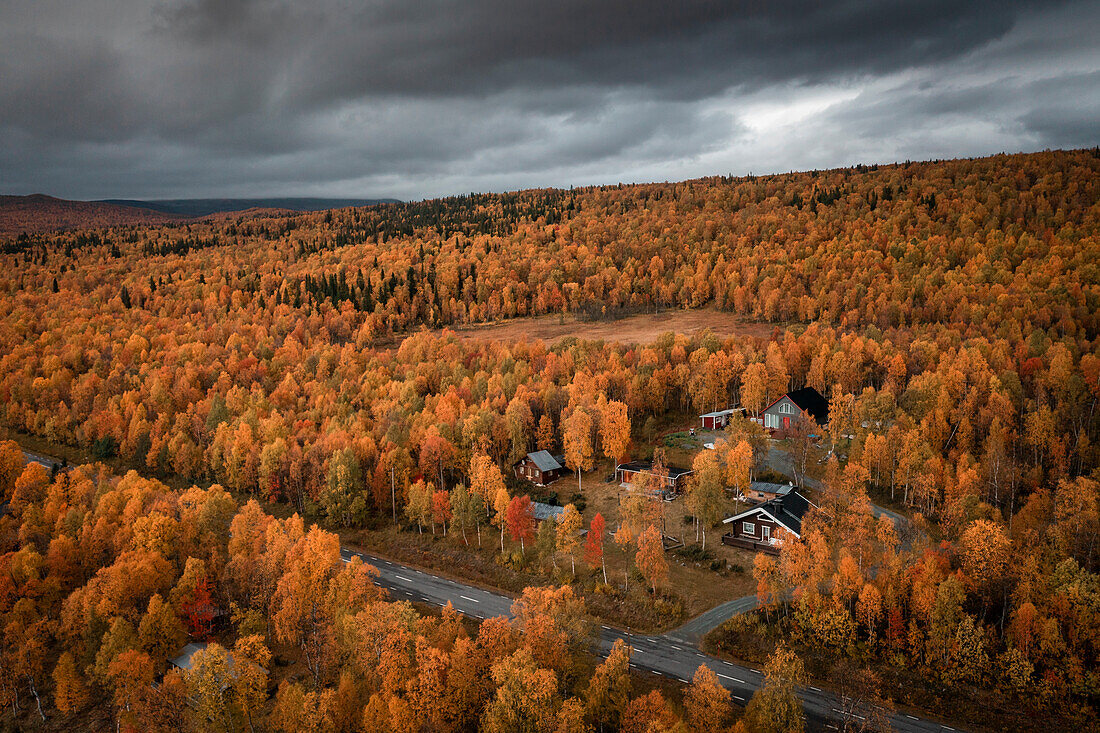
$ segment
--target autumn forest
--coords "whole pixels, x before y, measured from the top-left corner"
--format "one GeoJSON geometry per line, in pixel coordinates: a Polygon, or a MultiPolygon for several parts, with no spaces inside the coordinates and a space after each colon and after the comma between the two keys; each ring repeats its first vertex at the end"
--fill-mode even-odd
{"type": "Polygon", "coordinates": [[[0,703],[8,729],[160,731],[688,731],[887,730],[907,712],[971,730],[1096,728],[1100,686],[1100,151],[1096,148],[759,176],[487,194],[297,214],[262,212],[14,235],[0,241],[0,549],[0,703]],[[759,670],[760,689],[740,700],[705,663],[686,681],[653,674],[629,643],[595,644],[601,626],[664,635],[740,590],[752,607],[722,619],[696,642],[711,657],[759,670]],[[776,555],[725,546],[720,539],[754,480],[796,484],[813,506],[776,555]],[[393,595],[355,547],[507,595],[510,613],[485,619],[393,595]],[[586,325],[687,310],[724,315],[745,327],[592,341],[586,325]],[[829,422],[784,437],[767,434],[758,416],[780,396],[810,386],[828,401],[829,422]],[[632,458],[692,470],[675,500],[654,500],[652,485],[621,489],[614,466],[632,458]],[[564,457],[563,475],[548,487],[533,487],[512,466],[539,450],[564,457]],[[701,414],[732,405],[746,408],[707,448],[692,439],[701,414]],[[847,700],[828,722],[799,702],[808,685],[847,700]],[[551,343],[522,333],[537,317],[574,326],[551,343]],[[476,338],[475,324],[513,322],[516,338],[476,338]],[[186,668],[168,664],[189,643],[201,644],[186,668]],[[61,466],[26,462],[23,448],[59,458],[61,466]],[[558,521],[538,521],[535,504],[561,507],[558,521]]]}

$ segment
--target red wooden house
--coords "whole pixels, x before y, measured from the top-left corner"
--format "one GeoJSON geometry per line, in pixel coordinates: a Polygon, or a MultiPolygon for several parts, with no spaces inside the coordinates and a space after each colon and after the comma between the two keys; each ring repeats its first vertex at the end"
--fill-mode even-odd
{"type": "Polygon", "coordinates": [[[730,530],[722,537],[723,544],[777,554],[787,536],[800,537],[802,529],[802,519],[813,504],[796,491],[792,490],[784,494],[726,519],[722,522],[730,526],[730,530]]]}
{"type": "Polygon", "coordinates": [[[543,450],[528,454],[513,465],[515,475],[519,478],[524,478],[538,485],[547,485],[556,480],[566,472],[562,457],[554,457],[547,451],[543,450]]]}
{"type": "Polygon", "coordinates": [[[785,394],[773,402],[761,413],[764,428],[770,432],[782,433],[791,429],[800,421],[808,421],[810,425],[825,426],[828,422],[828,403],[823,396],[812,387],[806,387],[785,394]]]}

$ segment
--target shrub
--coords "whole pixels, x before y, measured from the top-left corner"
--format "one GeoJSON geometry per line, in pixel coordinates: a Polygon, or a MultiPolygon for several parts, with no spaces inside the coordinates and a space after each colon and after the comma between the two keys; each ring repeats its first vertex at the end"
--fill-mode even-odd
{"type": "Polygon", "coordinates": [[[92,446],[92,454],[94,459],[98,461],[104,461],[113,458],[117,456],[119,445],[113,436],[105,436],[95,441],[92,446]]]}
{"type": "Polygon", "coordinates": [[[690,561],[697,562],[705,562],[714,560],[714,555],[709,549],[705,550],[699,545],[686,545],[671,551],[676,555],[690,561]]]}

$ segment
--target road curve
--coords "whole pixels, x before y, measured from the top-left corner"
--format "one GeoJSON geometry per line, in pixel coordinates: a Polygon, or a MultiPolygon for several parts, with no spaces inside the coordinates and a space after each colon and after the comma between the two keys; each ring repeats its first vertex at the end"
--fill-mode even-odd
{"type": "MultiPolygon", "coordinates": [[[[666,635],[635,634],[600,625],[596,646],[598,655],[606,657],[617,639],[622,639],[634,649],[630,667],[674,678],[683,683],[688,683],[700,665],[706,665],[715,673],[737,703],[743,706],[763,684],[763,675],[759,670],[742,666],[704,654],[696,647],[702,636],[732,616],[749,611],[756,607],[756,597],[746,596],[717,606],[666,635]]],[[[513,599],[501,594],[445,578],[373,555],[342,547],[341,556],[346,563],[356,556],[378,569],[377,584],[387,590],[393,599],[424,603],[441,607],[449,603],[460,613],[472,618],[510,617],[513,599]]],[[[842,717],[843,700],[836,694],[810,685],[799,689],[810,730],[836,730],[842,717]]],[[[959,729],[903,713],[893,713],[886,716],[893,730],[902,733],[951,733],[959,729]]],[[[64,463],[52,457],[24,451],[25,462],[38,462],[49,468],[64,463]]]]}
{"type": "MultiPolygon", "coordinates": [[[[599,656],[606,656],[617,639],[622,639],[634,649],[631,664],[633,668],[663,675],[687,684],[701,664],[713,670],[738,704],[744,706],[764,681],[761,671],[722,660],[700,652],[692,629],[712,628],[731,616],[755,608],[755,597],[745,597],[719,606],[667,635],[634,634],[606,626],[600,626],[596,645],[599,656]]],[[[449,603],[462,614],[479,619],[501,616],[510,617],[513,599],[501,594],[445,578],[374,555],[343,547],[340,552],[346,563],[356,556],[378,569],[377,584],[389,591],[392,599],[443,606],[449,603]]],[[[811,686],[799,689],[810,730],[835,730],[843,716],[843,701],[838,694],[811,686]]],[[[894,713],[886,716],[893,730],[903,733],[950,733],[959,729],[903,713],[894,713]]]]}

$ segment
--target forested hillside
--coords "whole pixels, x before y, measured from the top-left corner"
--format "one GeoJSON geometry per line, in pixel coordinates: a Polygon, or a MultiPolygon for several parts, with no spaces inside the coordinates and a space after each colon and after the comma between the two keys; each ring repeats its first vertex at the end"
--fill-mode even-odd
{"type": "Polygon", "coordinates": [[[24,235],[69,229],[169,222],[181,218],[174,214],[149,210],[116,203],[75,201],[65,200],[39,194],[27,196],[0,196],[0,239],[10,238],[14,239],[24,235]]]}
{"type": "MultiPolygon", "coordinates": [[[[913,668],[929,680],[1095,725],[1100,649],[1100,151],[1093,149],[756,177],[484,195],[292,216],[102,229],[8,241],[0,270],[0,419],[6,426],[169,477],[218,484],[242,499],[276,500],[329,527],[357,527],[405,510],[411,487],[466,491],[483,456],[500,468],[536,447],[558,449],[568,433],[600,448],[610,403],[624,404],[636,437],[649,421],[740,400],[754,411],[789,389],[811,385],[831,399],[830,439],[852,437],[843,462],[829,465],[827,482],[838,498],[774,564],[756,568],[763,600],[778,607],[788,589],[799,589],[782,614],[802,645],[828,655],[913,668]],[[711,306],[775,325],[772,338],[669,335],[648,346],[584,342],[474,342],[417,330],[548,312],[600,319],[644,310],[711,306]],[[869,517],[867,492],[905,507],[933,539],[903,545],[869,517]]],[[[61,484],[13,476],[2,483],[16,511],[2,521],[7,585],[0,602],[8,628],[5,669],[21,658],[31,618],[45,618],[32,686],[61,664],[72,690],[95,689],[124,718],[130,708],[118,676],[143,666],[134,655],[115,665],[110,655],[152,653],[129,638],[167,601],[181,576],[208,578],[219,605],[272,619],[282,642],[321,643],[309,626],[280,631],[280,566],[244,583],[225,535],[207,544],[199,499],[143,484],[141,501],[124,498],[135,478],[109,479],[86,471],[61,484]],[[96,538],[109,503],[138,523],[122,539],[96,538]],[[108,590],[128,562],[149,569],[149,582],[126,588],[125,605],[108,590]]],[[[558,650],[512,636],[499,654],[485,640],[457,642],[453,622],[399,621],[389,606],[379,617],[402,629],[401,680],[377,679],[374,660],[356,655],[355,634],[382,633],[364,622],[324,649],[333,656],[310,674],[311,694],[358,702],[350,717],[410,715],[458,656],[509,660],[507,668],[474,664],[478,679],[522,700],[537,679],[540,731],[575,712],[577,688],[558,650]]],[[[431,729],[492,728],[488,692],[472,684],[453,691],[462,714],[431,729]]],[[[323,540],[282,523],[255,535],[253,551],[323,540]]],[[[348,576],[338,591],[370,600],[365,575],[348,576]]],[[[278,705],[321,705],[288,686],[278,705]]],[[[8,694],[26,694],[25,678],[7,681],[8,694]]],[[[354,572],[332,564],[333,579],[354,572]]]]}

